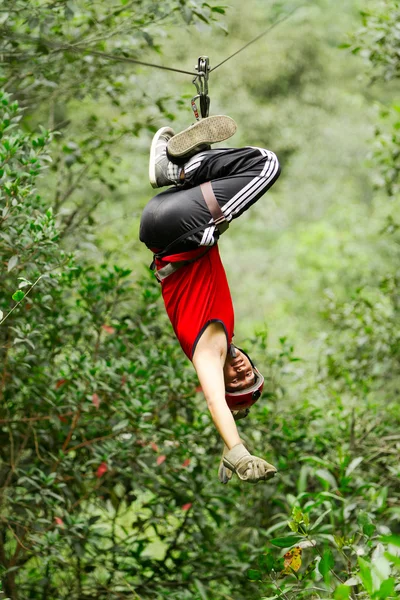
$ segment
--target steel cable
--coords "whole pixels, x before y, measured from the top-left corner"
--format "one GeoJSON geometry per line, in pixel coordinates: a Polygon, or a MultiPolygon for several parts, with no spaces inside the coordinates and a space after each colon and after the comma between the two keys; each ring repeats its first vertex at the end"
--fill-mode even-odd
{"type": "Polygon", "coordinates": [[[263,32],[250,41],[241,48],[225,59],[218,64],[210,70],[210,74],[212,72],[232,58],[238,54],[257,41],[279,24],[287,19],[294,14],[294,12],[306,5],[302,5],[294,8],[293,10],[286,14],[280,19],[279,19],[272,24],[263,32]]]}

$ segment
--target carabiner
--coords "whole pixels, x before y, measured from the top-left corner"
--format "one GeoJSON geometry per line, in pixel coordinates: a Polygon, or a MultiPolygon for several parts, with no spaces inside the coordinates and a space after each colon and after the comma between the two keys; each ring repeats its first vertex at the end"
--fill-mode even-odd
{"type": "Polygon", "coordinates": [[[195,68],[199,74],[192,80],[197,90],[197,95],[192,98],[191,103],[196,120],[207,117],[209,113],[210,103],[210,99],[208,95],[209,60],[208,56],[201,56],[198,60],[198,64],[195,68]],[[200,110],[201,118],[197,108],[196,101],[198,98],[200,102],[200,110]]]}

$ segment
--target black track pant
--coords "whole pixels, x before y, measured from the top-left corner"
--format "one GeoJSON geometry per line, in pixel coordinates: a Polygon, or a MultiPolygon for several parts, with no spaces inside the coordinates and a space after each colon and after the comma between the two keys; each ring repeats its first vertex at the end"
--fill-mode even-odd
{"type": "Polygon", "coordinates": [[[224,214],[228,221],[237,218],[261,197],[273,184],[280,175],[280,167],[276,156],[273,152],[260,148],[246,147],[238,149],[220,149],[205,151],[194,156],[183,165],[185,176],[185,185],[172,187],[152,198],[143,211],[140,228],[140,240],[152,249],[163,250],[173,242],[185,234],[186,238],[170,249],[169,254],[187,251],[202,246],[212,246],[218,241],[219,231],[212,223],[213,220],[206,204],[199,185],[207,181],[211,181],[215,196],[224,214]]]}

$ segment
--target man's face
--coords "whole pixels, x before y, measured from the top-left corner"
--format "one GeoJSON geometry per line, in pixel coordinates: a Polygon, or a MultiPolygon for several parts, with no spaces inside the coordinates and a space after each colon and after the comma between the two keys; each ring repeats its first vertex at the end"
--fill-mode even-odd
{"type": "Polygon", "coordinates": [[[252,366],[247,356],[238,349],[236,349],[236,356],[232,357],[228,352],[224,367],[224,378],[226,391],[235,392],[247,388],[254,384],[255,376],[252,366]]]}

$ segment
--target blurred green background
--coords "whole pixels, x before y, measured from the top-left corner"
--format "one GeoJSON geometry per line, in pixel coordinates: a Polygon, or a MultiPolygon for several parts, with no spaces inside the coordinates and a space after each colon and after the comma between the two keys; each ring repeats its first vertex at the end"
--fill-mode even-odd
{"type": "Polygon", "coordinates": [[[399,428],[400,298],[398,209],[400,203],[399,6],[397,0],[317,0],[308,3],[230,0],[228,5],[192,0],[90,2],[82,0],[2,0],[0,4],[0,94],[0,599],[22,600],[165,600],[297,600],[301,598],[345,600],[393,600],[400,590],[399,428]],[[262,398],[238,427],[254,453],[276,464],[279,474],[272,483],[249,486],[235,478],[225,487],[216,476],[222,446],[189,361],[184,357],[163,309],[159,286],[148,268],[152,256],[138,238],[141,211],[154,193],[148,181],[149,148],[154,131],[167,124],[179,131],[194,121],[189,101],[196,91],[189,76],[107,59],[99,51],[193,71],[199,55],[207,55],[214,66],[296,7],[295,13],[210,75],[211,114],[228,114],[238,122],[237,134],[221,146],[258,145],[276,152],[283,172],[271,190],[230,227],[219,243],[237,314],[234,340],[251,351],[267,380],[262,398]],[[284,555],[291,546],[304,551],[300,572],[285,571],[284,555]]]}
{"type": "MultiPolygon", "coordinates": [[[[381,85],[370,87],[364,74],[362,60],[337,47],[347,39],[347,33],[357,24],[359,3],[346,1],[335,3],[320,1],[304,6],[260,40],[210,75],[211,114],[230,114],[238,124],[237,134],[221,146],[259,145],[276,151],[282,166],[282,175],[274,188],[234,225],[219,243],[231,286],[236,314],[236,340],[248,339],[257,328],[268,326],[272,342],[284,335],[291,339],[302,356],[313,354],[320,327],[319,312],[324,290],[333,287],[338,294],[345,293],[354,280],[381,268],[390,250],[378,237],[376,223],[384,214],[385,208],[376,206],[367,159],[376,118],[374,102],[389,102],[391,92],[381,85]]],[[[141,210],[153,193],[148,183],[148,152],[151,136],[146,132],[138,139],[126,138],[117,150],[120,158],[117,168],[127,181],[97,210],[97,245],[108,255],[113,255],[138,274],[149,261],[150,253],[138,242],[138,229],[141,210]]],[[[174,25],[164,26],[163,56],[149,50],[143,59],[192,71],[200,55],[208,55],[212,67],[264,30],[283,7],[262,1],[245,2],[231,2],[224,18],[229,33],[201,22],[194,28],[179,27],[179,36],[174,25]]],[[[133,72],[131,85],[145,94],[154,126],[171,125],[177,132],[194,121],[189,101],[195,90],[188,76],[126,65],[126,73],[133,72]],[[165,98],[163,104],[174,117],[169,121],[151,103],[161,93],[165,98]]],[[[75,107],[84,121],[93,107],[91,99],[75,107]]],[[[101,104],[95,108],[98,116],[110,108],[101,104]]],[[[126,120],[131,118],[128,104],[126,120]]]]}

